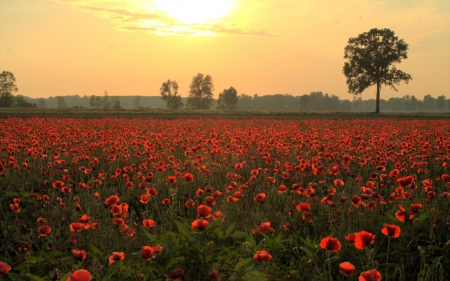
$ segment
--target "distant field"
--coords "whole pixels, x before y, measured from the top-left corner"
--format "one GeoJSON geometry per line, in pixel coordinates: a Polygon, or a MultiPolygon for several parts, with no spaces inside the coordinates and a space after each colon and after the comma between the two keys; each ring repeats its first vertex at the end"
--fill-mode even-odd
{"type": "Polygon", "coordinates": [[[231,111],[211,110],[165,110],[157,109],[135,110],[100,110],[69,108],[65,109],[41,108],[0,108],[0,118],[9,116],[14,117],[28,117],[32,116],[41,117],[48,117],[53,116],[58,117],[93,118],[100,118],[108,116],[125,117],[150,117],[171,119],[172,118],[220,117],[243,118],[261,118],[308,118],[320,118],[343,119],[366,118],[428,118],[433,119],[446,118],[450,118],[450,113],[406,113],[402,112],[396,113],[386,113],[376,114],[369,112],[337,112],[283,111],[260,111],[238,110],[231,111]]]}

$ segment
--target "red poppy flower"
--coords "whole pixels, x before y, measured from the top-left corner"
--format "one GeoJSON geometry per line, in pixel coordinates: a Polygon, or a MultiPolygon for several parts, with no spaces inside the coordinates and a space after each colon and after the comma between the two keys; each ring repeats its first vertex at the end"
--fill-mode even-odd
{"type": "Polygon", "coordinates": [[[46,219],[44,218],[38,218],[37,221],[39,223],[46,223],[46,219]]]}
{"type": "Polygon", "coordinates": [[[189,182],[193,182],[194,180],[194,178],[192,174],[190,173],[185,173],[183,177],[184,177],[185,180],[189,182]]]}
{"type": "Polygon", "coordinates": [[[54,189],[62,187],[64,186],[64,182],[60,181],[55,181],[55,183],[54,181],[52,185],[54,189]]]}
{"type": "Polygon", "coordinates": [[[142,258],[147,261],[152,257],[153,253],[153,249],[149,246],[143,246],[142,251],[142,258]]]}
{"type": "Polygon", "coordinates": [[[264,250],[260,251],[257,251],[254,255],[254,259],[258,261],[263,262],[270,261],[272,259],[272,255],[268,252],[264,250]]]}
{"type": "Polygon", "coordinates": [[[222,221],[223,222],[226,216],[226,215],[221,212],[222,211],[218,211],[214,213],[213,216],[213,220],[216,221],[219,219],[220,216],[222,221]]]}
{"type": "Polygon", "coordinates": [[[264,204],[266,199],[265,199],[267,195],[264,193],[259,193],[254,197],[254,201],[257,202],[264,204]]]}
{"type": "Polygon", "coordinates": [[[10,204],[9,206],[12,211],[18,213],[20,212],[20,208],[18,203],[12,203],[14,204],[10,204]]]}
{"type": "Polygon", "coordinates": [[[125,259],[124,258],[124,252],[114,252],[109,256],[109,260],[108,258],[110,264],[111,264],[117,261],[125,259]]]}
{"type": "Polygon", "coordinates": [[[8,273],[11,269],[11,268],[12,267],[7,264],[1,261],[0,262],[0,274],[4,274],[8,273]]]}
{"type": "Polygon", "coordinates": [[[171,204],[169,203],[171,202],[170,199],[166,198],[162,200],[162,204],[165,205],[171,204]]]}
{"type": "Polygon", "coordinates": [[[262,225],[261,226],[257,226],[255,230],[254,228],[252,231],[253,234],[256,234],[258,232],[268,233],[272,233],[275,232],[275,229],[270,227],[271,223],[272,222],[264,222],[260,224],[262,225]]]}
{"type": "Polygon", "coordinates": [[[142,223],[144,227],[148,227],[149,228],[154,227],[155,223],[152,219],[144,219],[142,223]]]}
{"type": "Polygon", "coordinates": [[[348,234],[345,238],[346,241],[353,244],[355,243],[356,235],[356,233],[350,233],[352,234],[348,234]]]}
{"type": "Polygon", "coordinates": [[[92,277],[91,276],[88,270],[80,269],[76,271],[72,274],[69,274],[69,277],[65,280],[68,281],[90,281],[92,277]]]}
{"type": "Polygon", "coordinates": [[[343,181],[339,179],[335,179],[333,183],[334,183],[335,186],[340,187],[344,186],[345,185],[344,181],[343,181]]]}
{"type": "Polygon", "coordinates": [[[120,198],[116,195],[112,195],[114,196],[111,196],[105,200],[104,205],[106,207],[110,206],[120,201],[120,198]]]}
{"type": "Polygon", "coordinates": [[[205,205],[199,205],[197,208],[197,215],[202,217],[205,218],[209,218],[211,216],[212,210],[211,208],[205,205]]]}
{"type": "Polygon", "coordinates": [[[196,219],[198,220],[194,220],[191,225],[194,230],[202,230],[206,228],[209,224],[210,223],[206,220],[202,219],[196,219]]]}
{"type": "Polygon", "coordinates": [[[174,176],[168,176],[168,182],[171,183],[176,183],[176,177],[174,176]]]}
{"type": "Polygon", "coordinates": [[[398,238],[400,234],[400,227],[399,227],[395,225],[391,225],[385,224],[385,226],[381,231],[384,235],[395,238],[398,238]]]}
{"type": "Polygon", "coordinates": [[[146,192],[148,196],[154,196],[158,194],[158,192],[154,187],[150,187],[146,192]]]}
{"type": "Polygon", "coordinates": [[[299,211],[307,212],[311,211],[311,206],[309,202],[302,202],[304,203],[300,203],[296,205],[296,210],[299,211]]]}
{"type": "Polygon", "coordinates": [[[75,260],[85,260],[86,258],[86,251],[84,250],[72,249],[72,253],[75,260]]]}
{"type": "Polygon", "coordinates": [[[52,229],[47,225],[43,225],[41,226],[40,226],[38,230],[40,234],[39,237],[42,238],[46,237],[47,234],[51,233],[52,229]]]}
{"type": "Polygon", "coordinates": [[[361,231],[356,234],[355,242],[354,244],[357,249],[363,249],[367,246],[374,243],[374,240],[376,236],[369,232],[363,231],[361,231]]]}
{"type": "Polygon", "coordinates": [[[150,196],[145,195],[141,195],[140,198],[140,202],[144,204],[147,204],[150,200],[150,196]]]}
{"type": "Polygon", "coordinates": [[[71,223],[69,227],[70,227],[70,231],[73,232],[81,232],[81,230],[85,227],[80,223],[71,223]]]}
{"type": "Polygon", "coordinates": [[[185,203],[185,207],[188,208],[195,206],[195,203],[193,199],[188,199],[185,203]]]}
{"type": "Polygon", "coordinates": [[[415,204],[411,203],[410,205],[413,212],[416,213],[420,211],[422,209],[423,205],[419,203],[415,204]]]}
{"type": "Polygon", "coordinates": [[[348,277],[350,277],[356,274],[357,272],[355,266],[349,262],[344,262],[339,265],[339,272],[345,276],[348,277]]]}
{"type": "Polygon", "coordinates": [[[178,267],[179,268],[175,268],[175,269],[170,271],[169,274],[169,278],[174,279],[175,279],[182,276],[183,274],[183,269],[178,267]]]}
{"type": "Polygon", "coordinates": [[[220,275],[218,270],[216,269],[214,269],[208,273],[208,277],[212,279],[221,280],[222,280],[222,277],[220,275]]]}
{"type": "Polygon", "coordinates": [[[326,237],[322,239],[320,243],[320,247],[326,250],[331,250],[337,252],[340,250],[341,250],[341,244],[338,239],[330,237],[326,237]]]}
{"type": "Polygon", "coordinates": [[[287,187],[283,184],[279,186],[278,189],[278,193],[281,193],[279,194],[284,193],[287,191],[287,187]]]}
{"type": "Polygon", "coordinates": [[[382,278],[381,273],[374,269],[365,272],[361,272],[361,273],[358,280],[361,281],[378,281],[382,280],[382,278]]]}
{"type": "Polygon", "coordinates": [[[163,249],[164,248],[159,245],[157,245],[153,247],[153,252],[154,254],[159,253],[161,253],[163,249]]]}

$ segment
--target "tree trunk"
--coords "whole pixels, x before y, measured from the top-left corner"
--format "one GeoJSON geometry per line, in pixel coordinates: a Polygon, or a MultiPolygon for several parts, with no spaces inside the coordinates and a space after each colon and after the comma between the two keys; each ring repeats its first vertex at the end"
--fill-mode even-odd
{"type": "Polygon", "coordinates": [[[381,86],[379,81],[377,81],[377,86],[376,103],[376,109],[375,114],[380,114],[380,109],[379,105],[380,101],[380,94],[381,86]]]}

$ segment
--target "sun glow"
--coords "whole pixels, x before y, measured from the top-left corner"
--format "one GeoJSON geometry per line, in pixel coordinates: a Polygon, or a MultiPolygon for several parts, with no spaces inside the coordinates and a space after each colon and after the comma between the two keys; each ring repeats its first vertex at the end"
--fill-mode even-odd
{"type": "Polygon", "coordinates": [[[182,23],[202,23],[211,20],[220,18],[226,16],[228,12],[231,8],[233,4],[233,0],[154,0],[157,9],[162,10],[166,12],[170,15],[175,18],[182,23]]]}

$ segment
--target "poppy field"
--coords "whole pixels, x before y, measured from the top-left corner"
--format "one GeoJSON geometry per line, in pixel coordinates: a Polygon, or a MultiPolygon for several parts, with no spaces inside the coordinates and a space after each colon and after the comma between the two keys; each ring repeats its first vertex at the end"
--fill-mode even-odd
{"type": "Polygon", "coordinates": [[[243,119],[221,118],[172,119],[107,117],[95,119],[71,118],[9,117],[0,120],[0,279],[5,280],[352,280],[366,281],[391,280],[450,280],[450,121],[446,119],[354,119],[342,120],[320,119],[243,119]]]}

